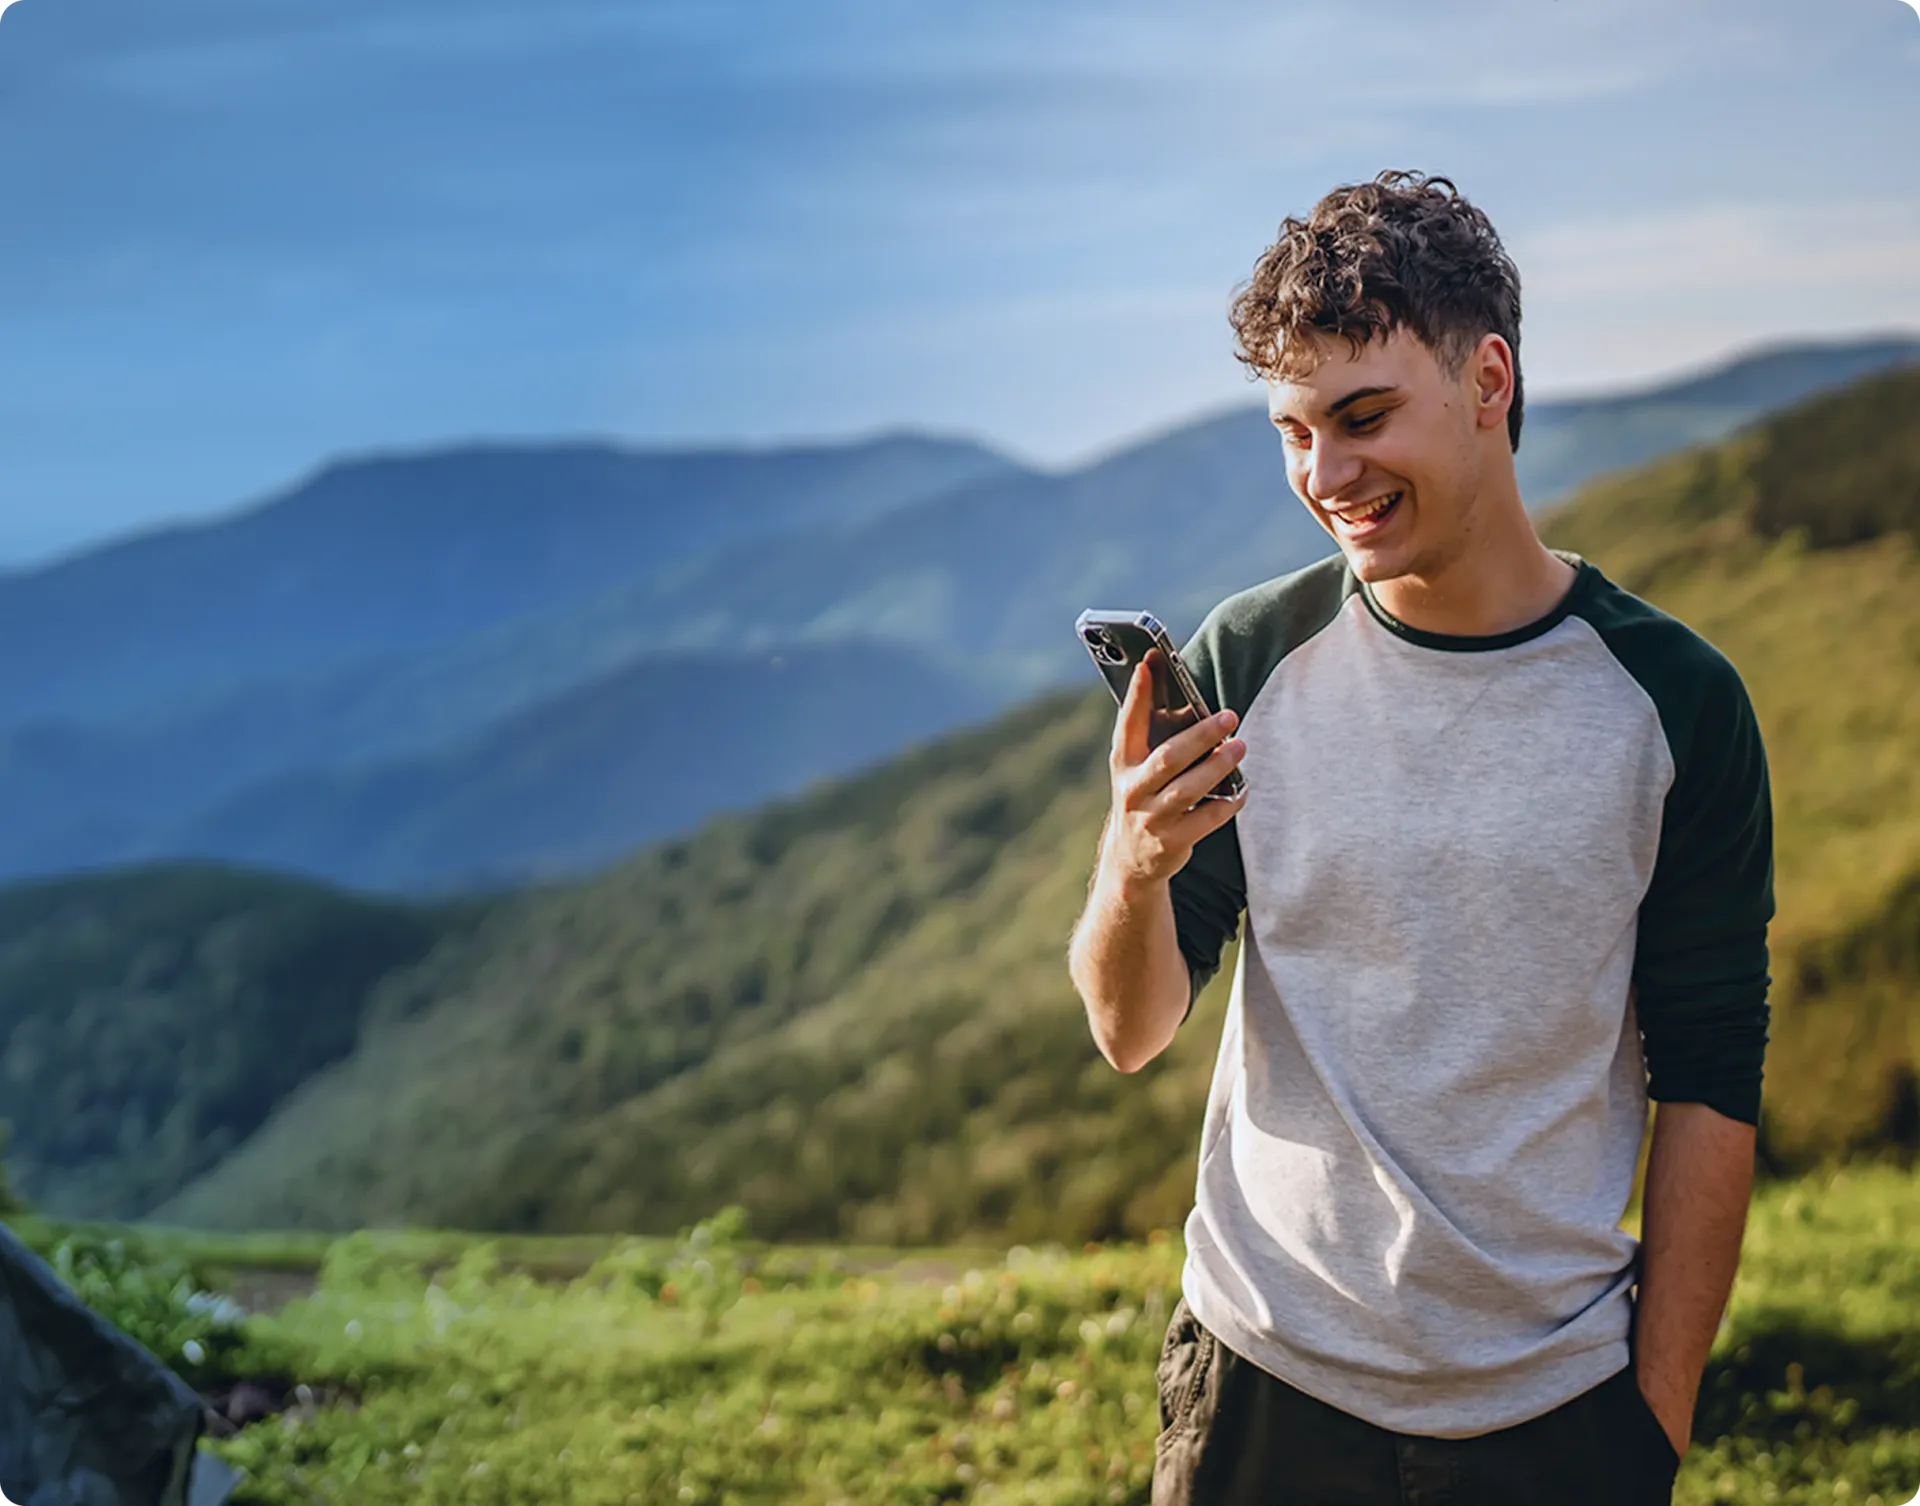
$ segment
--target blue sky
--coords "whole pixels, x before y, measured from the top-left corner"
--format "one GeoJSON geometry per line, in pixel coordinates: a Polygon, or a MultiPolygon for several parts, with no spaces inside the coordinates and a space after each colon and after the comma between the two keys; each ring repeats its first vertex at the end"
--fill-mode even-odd
{"type": "Polygon", "coordinates": [[[1527,299],[1522,356],[1534,394],[1587,390],[1681,371],[1762,338],[1920,326],[1920,17],[1902,0],[1473,0],[1328,3],[826,0],[804,5],[703,0],[18,0],[0,18],[0,562],[19,563],[165,518],[222,510],[285,485],[330,456],[488,436],[598,435],[671,443],[852,435],[900,424],[977,435],[1041,464],[1064,465],[1253,393],[1231,357],[1223,309],[1282,215],[1388,165],[1447,172],[1493,215],[1521,266],[1527,299]]]}

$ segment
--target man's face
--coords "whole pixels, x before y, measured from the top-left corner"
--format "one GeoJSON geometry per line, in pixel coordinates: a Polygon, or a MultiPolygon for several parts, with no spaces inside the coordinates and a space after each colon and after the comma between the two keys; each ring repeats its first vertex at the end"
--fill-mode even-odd
{"type": "MultiPolygon", "coordinates": [[[[1478,397],[1479,356],[1469,357],[1458,377],[1450,376],[1437,356],[1408,331],[1398,328],[1353,352],[1343,337],[1315,337],[1318,364],[1308,376],[1269,382],[1269,414],[1284,440],[1288,483],[1339,545],[1359,579],[1371,583],[1412,575],[1431,579],[1471,547],[1487,431],[1478,397]]],[[[1502,408],[1498,442],[1506,443],[1502,408]]]]}

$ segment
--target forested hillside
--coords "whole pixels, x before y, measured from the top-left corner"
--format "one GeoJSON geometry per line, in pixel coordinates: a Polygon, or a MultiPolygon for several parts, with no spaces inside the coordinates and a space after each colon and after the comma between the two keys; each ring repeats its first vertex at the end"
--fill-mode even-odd
{"type": "MultiPolygon", "coordinates": [[[[594,881],[510,907],[420,964],[390,996],[405,1006],[351,1062],[301,1094],[255,1141],[160,1212],[177,1220],[236,1225],[410,1221],[524,1229],[670,1229],[737,1198],[763,1233],[894,1240],[1132,1234],[1177,1219],[1190,1190],[1195,1137],[1221,1015],[1218,984],[1166,1058],[1135,1078],[1117,1075],[1095,1055],[1062,965],[1100,817],[1110,703],[1097,692],[1031,703],[997,723],[783,807],[711,826],[594,881]]],[[[1552,520],[1547,533],[1694,624],[1733,656],[1750,686],[1770,745],[1779,820],[1776,1021],[1768,1083],[1764,1150],[1777,1164],[1914,1141],[1920,981],[1920,573],[1910,529],[1920,488],[1920,373],[1905,372],[1787,415],[1739,439],[1592,489],[1552,520]],[[1826,457],[1850,443],[1851,465],[1894,502],[1836,530],[1826,457]]]]}
{"type": "MultiPolygon", "coordinates": [[[[547,1228],[678,1227],[739,1194],[762,1232],[929,1239],[987,1221],[1033,1235],[1060,1224],[1116,1225],[1137,1191],[1126,1182],[1163,1175],[1196,1126],[1181,1122],[1191,1092],[1174,1092],[1167,1123],[1154,1127],[1143,1082],[1120,1078],[1095,1055],[1062,972],[1062,950],[1104,793],[1095,782],[1112,703],[1084,695],[1055,698],[786,807],[716,824],[577,888],[557,890],[497,913],[465,944],[445,947],[397,981],[387,996],[395,1011],[349,1068],[318,1083],[220,1173],[157,1211],[162,1221],[262,1226],[413,1222],[547,1228]]],[[[1166,1223],[1181,1192],[1176,1180],[1141,1219],[1166,1223]]]]}
{"type": "MultiPolygon", "coordinates": [[[[672,1229],[740,1198],[762,1232],[889,1240],[1098,1235],[1165,1225],[1182,1212],[1222,1002],[1217,986],[1163,1062],[1125,1079],[1096,1057],[1063,966],[1102,808],[1110,703],[1096,690],[1032,702],[992,723],[762,812],[727,818],[604,872],[467,911],[410,911],[245,876],[129,876],[5,891],[0,1013],[18,1173],[51,1206],[241,1226],[421,1222],[487,1227],[672,1229]]],[[[1920,591],[1920,374],[1910,370],[1811,403],[1735,439],[1593,487],[1550,521],[1547,534],[1698,627],[1736,660],[1759,708],[1774,772],[1780,901],[1764,1150],[1781,1167],[1847,1151],[1920,1148],[1920,591]]]]}
{"type": "Polygon", "coordinates": [[[430,908],[373,901],[302,882],[216,868],[176,866],[65,880],[0,890],[0,1119],[13,1122],[9,1164],[21,1194],[75,1216],[111,1216],[150,1207],[248,1139],[293,1089],[353,1051],[375,985],[484,913],[478,904],[430,908]]]}

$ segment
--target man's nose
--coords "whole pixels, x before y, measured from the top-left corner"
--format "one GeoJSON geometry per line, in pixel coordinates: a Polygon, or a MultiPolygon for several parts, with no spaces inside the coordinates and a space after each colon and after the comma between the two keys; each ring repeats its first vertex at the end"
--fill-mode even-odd
{"type": "Polygon", "coordinates": [[[1321,505],[1338,496],[1358,479],[1363,467],[1357,454],[1336,442],[1317,440],[1308,455],[1303,474],[1307,499],[1321,505]]]}

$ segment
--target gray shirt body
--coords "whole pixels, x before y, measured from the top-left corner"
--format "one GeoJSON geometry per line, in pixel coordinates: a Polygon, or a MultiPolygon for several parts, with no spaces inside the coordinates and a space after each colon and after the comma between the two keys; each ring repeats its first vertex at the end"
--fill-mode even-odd
{"type": "Polygon", "coordinates": [[[1198,994],[1244,911],[1246,926],[1206,1114],[1183,1286],[1196,1316],[1233,1350],[1303,1391],[1388,1429],[1434,1436],[1469,1436],[1526,1421],[1599,1383],[1626,1364],[1637,1243],[1621,1228],[1652,1096],[1698,1100],[1753,1123],[1766,1033],[1766,925],[1772,911],[1770,813],[1759,737],[1739,678],[1717,651],[1582,563],[1569,598],[1540,622],[1495,638],[1445,638],[1395,623],[1336,558],[1231,599],[1211,614],[1185,653],[1210,701],[1241,713],[1249,798],[1234,822],[1204,842],[1174,883],[1176,921],[1198,994]]]}

